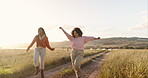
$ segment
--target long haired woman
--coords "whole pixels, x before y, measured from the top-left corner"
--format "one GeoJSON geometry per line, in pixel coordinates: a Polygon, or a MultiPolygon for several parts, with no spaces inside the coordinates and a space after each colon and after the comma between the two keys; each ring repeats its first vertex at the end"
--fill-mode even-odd
{"type": "Polygon", "coordinates": [[[46,47],[52,51],[56,48],[51,48],[49,44],[48,37],[47,37],[45,32],[43,28],[41,27],[39,28],[38,29],[38,35],[36,35],[31,43],[28,47],[26,51],[26,52],[30,50],[29,49],[34,45],[32,44],[36,43],[36,48],[34,50],[34,61],[35,71],[34,75],[37,75],[39,71],[39,65],[38,67],[39,57],[40,59],[40,64],[41,78],[44,78],[44,72],[43,74],[44,66],[44,58],[46,54],[46,47]]]}

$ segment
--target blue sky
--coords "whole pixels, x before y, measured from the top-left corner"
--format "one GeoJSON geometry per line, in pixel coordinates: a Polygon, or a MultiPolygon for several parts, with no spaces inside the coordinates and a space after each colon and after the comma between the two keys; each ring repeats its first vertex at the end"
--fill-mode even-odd
{"type": "Polygon", "coordinates": [[[117,37],[144,37],[148,38],[148,1],[146,0],[0,0],[0,32],[1,37],[0,40],[0,45],[12,44],[21,43],[30,43],[35,35],[37,34],[37,30],[39,27],[43,27],[45,29],[46,33],[49,38],[49,41],[53,42],[54,41],[62,41],[67,40],[66,36],[64,35],[62,31],[57,28],[61,26],[69,33],[70,33],[73,28],[76,27],[80,27],[85,35],[88,36],[92,36],[104,38],[117,37]]]}

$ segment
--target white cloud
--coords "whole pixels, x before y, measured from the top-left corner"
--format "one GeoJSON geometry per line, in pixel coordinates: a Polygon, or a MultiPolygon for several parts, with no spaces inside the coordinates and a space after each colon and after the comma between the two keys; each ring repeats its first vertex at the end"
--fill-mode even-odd
{"type": "Polygon", "coordinates": [[[148,13],[148,11],[141,11],[136,14],[138,15],[144,14],[148,13]]]}
{"type": "Polygon", "coordinates": [[[146,16],[143,16],[141,22],[137,24],[134,26],[129,27],[129,30],[141,30],[148,29],[148,15],[144,15],[146,16]]]}
{"type": "Polygon", "coordinates": [[[148,22],[148,15],[146,15],[142,17],[143,20],[147,20],[148,22]]]}
{"type": "Polygon", "coordinates": [[[140,30],[147,29],[148,27],[148,26],[147,22],[142,22],[134,26],[129,28],[129,30],[140,30]]]}

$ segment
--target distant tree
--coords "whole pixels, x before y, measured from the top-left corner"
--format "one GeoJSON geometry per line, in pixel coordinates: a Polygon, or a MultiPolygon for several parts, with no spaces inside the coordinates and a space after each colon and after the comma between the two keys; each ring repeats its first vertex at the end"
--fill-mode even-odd
{"type": "Polygon", "coordinates": [[[123,47],[120,47],[120,49],[123,49],[123,47]]]}
{"type": "Polygon", "coordinates": [[[148,46],[146,46],[145,49],[148,49],[148,46]]]}
{"type": "Polygon", "coordinates": [[[119,49],[119,47],[115,47],[115,49],[119,49]]]}
{"type": "Polygon", "coordinates": [[[129,47],[129,49],[135,49],[133,47],[129,47]]]}
{"type": "Polygon", "coordinates": [[[129,47],[128,46],[124,46],[124,49],[129,49],[129,47]]]}

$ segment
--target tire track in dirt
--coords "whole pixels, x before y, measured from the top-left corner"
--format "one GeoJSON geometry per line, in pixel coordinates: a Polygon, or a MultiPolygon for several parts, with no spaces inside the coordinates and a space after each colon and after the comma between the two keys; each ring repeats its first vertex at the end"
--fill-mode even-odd
{"type": "MultiPolygon", "coordinates": [[[[84,78],[98,78],[98,74],[99,74],[101,68],[100,67],[104,61],[106,57],[108,52],[105,53],[99,58],[94,59],[92,64],[88,66],[93,67],[92,70],[87,73],[89,75],[85,75],[84,78]],[[94,66],[95,67],[92,66],[93,64],[94,66]]],[[[87,68],[87,67],[86,66],[86,68],[87,68]]]]}

